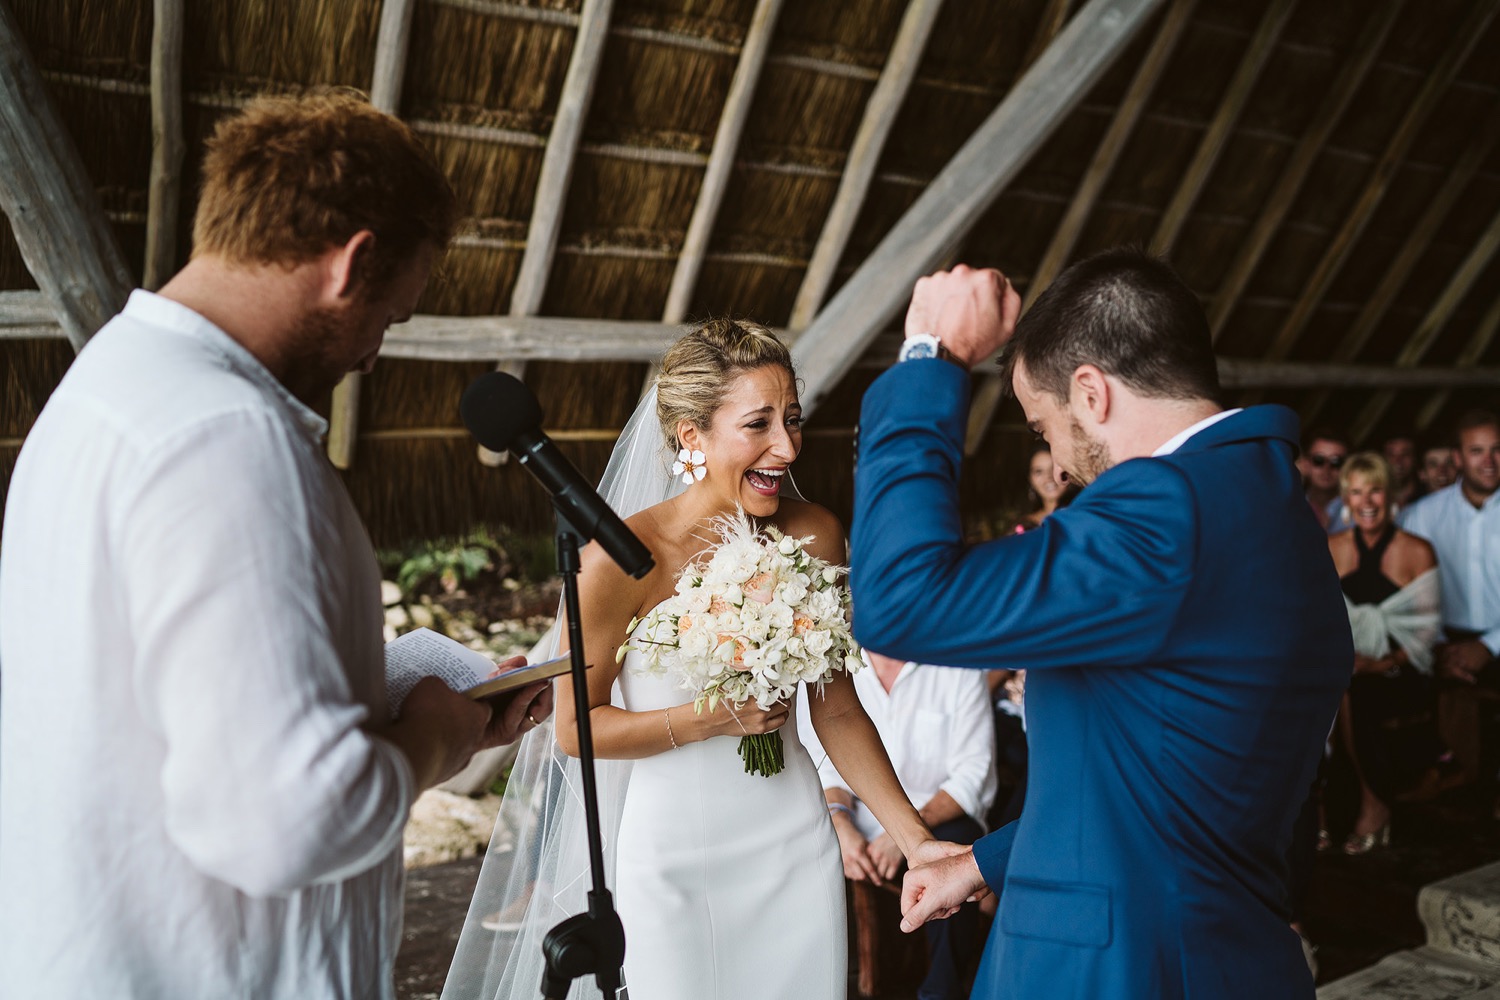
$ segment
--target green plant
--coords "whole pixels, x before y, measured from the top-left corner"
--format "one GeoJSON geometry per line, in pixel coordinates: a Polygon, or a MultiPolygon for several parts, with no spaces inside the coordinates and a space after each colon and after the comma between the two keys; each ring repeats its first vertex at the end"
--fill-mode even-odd
{"type": "Polygon", "coordinates": [[[478,530],[458,539],[444,538],[420,542],[405,550],[381,552],[380,559],[383,571],[390,575],[394,570],[394,580],[406,601],[420,589],[435,579],[442,593],[451,594],[486,571],[508,562],[506,550],[488,531],[478,530]]]}

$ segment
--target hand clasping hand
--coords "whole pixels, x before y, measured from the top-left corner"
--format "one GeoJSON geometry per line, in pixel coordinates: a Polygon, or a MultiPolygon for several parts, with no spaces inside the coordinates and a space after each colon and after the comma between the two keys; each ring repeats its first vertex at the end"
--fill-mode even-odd
{"type": "Polygon", "coordinates": [[[904,932],[911,933],[932,919],[944,919],[956,912],[962,905],[986,885],[969,848],[934,862],[910,869],[904,879],[901,903],[903,918],[900,926],[904,932]]]}

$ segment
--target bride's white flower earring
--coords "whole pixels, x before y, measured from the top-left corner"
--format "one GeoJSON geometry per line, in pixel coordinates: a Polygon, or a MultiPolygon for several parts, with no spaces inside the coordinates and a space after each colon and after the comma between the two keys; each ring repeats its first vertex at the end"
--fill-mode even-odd
{"type": "Polygon", "coordinates": [[[680,475],[685,484],[691,485],[696,481],[701,481],[706,476],[705,454],[701,451],[684,448],[679,451],[677,461],[673,462],[672,471],[674,475],[680,475]]]}

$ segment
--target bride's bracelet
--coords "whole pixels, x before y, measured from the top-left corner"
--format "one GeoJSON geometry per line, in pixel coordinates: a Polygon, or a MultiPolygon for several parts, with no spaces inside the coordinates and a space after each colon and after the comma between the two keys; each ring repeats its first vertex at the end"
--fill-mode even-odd
{"type": "Polygon", "coordinates": [[[675,739],[672,728],[670,718],[670,707],[664,710],[664,715],[671,748],[675,750],[681,748],[675,739]]]}

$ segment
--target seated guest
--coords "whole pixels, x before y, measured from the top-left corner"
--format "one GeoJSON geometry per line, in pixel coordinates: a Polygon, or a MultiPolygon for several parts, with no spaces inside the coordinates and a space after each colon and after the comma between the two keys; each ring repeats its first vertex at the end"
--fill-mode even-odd
{"type": "Polygon", "coordinates": [[[1457,479],[1457,464],[1452,445],[1446,441],[1430,444],[1422,450],[1420,466],[1416,474],[1422,489],[1422,497],[1452,485],[1457,479]]]}
{"type": "MultiPolygon", "coordinates": [[[[1430,542],[1438,557],[1442,588],[1442,622],[1446,641],[1436,648],[1436,673],[1442,685],[1500,687],[1500,669],[1495,666],[1500,649],[1500,471],[1500,419],[1491,411],[1473,410],[1459,420],[1456,438],[1460,480],[1423,498],[1404,513],[1402,528],[1430,542]]],[[[1471,699],[1462,699],[1462,716],[1443,719],[1451,748],[1471,778],[1479,775],[1477,707],[1471,699]]]]}
{"type": "Polygon", "coordinates": [[[1381,725],[1427,699],[1433,647],[1439,627],[1439,580],[1432,546],[1423,540],[1398,529],[1392,518],[1388,490],[1392,478],[1386,461],[1373,452],[1361,452],[1345,462],[1340,476],[1341,494],[1354,529],[1329,538],[1329,547],[1346,598],[1355,647],[1354,677],[1340,709],[1337,729],[1360,785],[1359,813],[1342,849],[1347,854],[1360,854],[1389,843],[1390,805],[1401,763],[1393,759],[1381,725]]]}
{"type": "MultiPolygon", "coordinates": [[[[976,672],[903,662],[866,650],[870,668],[853,675],[860,702],[875,725],[905,792],[937,839],[969,845],[986,833],[983,821],[995,794],[994,735],[984,676],[976,672]]],[[[799,726],[799,733],[817,762],[842,854],[846,878],[883,885],[895,880],[903,865],[902,854],[874,817],[853,794],[824,751],[811,726],[799,726]]],[[[976,905],[967,904],[949,920],[932,921],[927,927],[929,970],[918,992],[918,1000],[959,1000],[968,996],[967,981],[982,950],[976,905]]]]}
{"type": "Polygon", "coordinates": [[[1321,526],[1330,533],[1347,529],[1349,525],[1342,516],[1342,502],[1339,496],[1339,471],[1348,454],[1349,449],[1345,436],[1328,428],[1314,428],[1305,435],[1302,452],[1296,463],[1304,478],[1307,498],[1321,526]]]}

